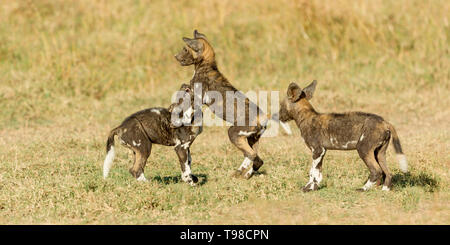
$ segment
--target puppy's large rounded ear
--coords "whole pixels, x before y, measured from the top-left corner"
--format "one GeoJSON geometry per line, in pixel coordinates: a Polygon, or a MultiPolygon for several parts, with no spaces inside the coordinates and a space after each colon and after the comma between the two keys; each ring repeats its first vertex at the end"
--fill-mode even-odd
{"type": "Polygon", "coordinates": [[[183,37],[183,41],[187,44],[187,46],[196,52],[198,52],[202,49],[203,45],[203,43],[195,39],[191,39],[189,38],[183,37]]]}
{"type": "Polygon", "coordinates": [[[288,88],[287,93],[287,97],[290,102],[293,103],[299,100],[302,93],[302,91],[300,87],[295,83],[291,83],[288,88]]]}
{"type": "Polygon", "coordinates": [[[317,83],[317,82],[315,79],[311,84],[304,88],[302,91],[303,92],[306,99],[308,100],[312,99],[317,83]]]}
{"type": "Polygon", "coordinates": [[[200,33],[196,30],[194,30],[194,38],[196,39],[201,38],[206,40],[207,39],[205,35],[201,33],[200,33]]]}

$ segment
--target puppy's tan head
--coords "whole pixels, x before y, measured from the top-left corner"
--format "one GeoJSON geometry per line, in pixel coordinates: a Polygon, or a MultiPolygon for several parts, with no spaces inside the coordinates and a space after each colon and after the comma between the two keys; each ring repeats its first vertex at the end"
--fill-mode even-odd
{"type": "Polygon", "coordinates": [[[280,121],[285,122],[294,119],[296,112],[304,108],[312,108],[308,100],[312,99],[317,83],[316,79],[313,82],[303,89],[302,89],[295,83],[290,84],[287,90],[287,97],[280,102],[280,106],[279,119],[280,121]]]}
{"type": "Polygon", "coordinates": [[[185,37],[183,37],[183,40],[186,44],[181,51],[174,56],[177,60],[182,66],[186,66],[203,63],[213,63],[215,60],[215,54],[213,49],[207,40],[205,35],[200,33],[195,29],[193,39],[185,37]]]}

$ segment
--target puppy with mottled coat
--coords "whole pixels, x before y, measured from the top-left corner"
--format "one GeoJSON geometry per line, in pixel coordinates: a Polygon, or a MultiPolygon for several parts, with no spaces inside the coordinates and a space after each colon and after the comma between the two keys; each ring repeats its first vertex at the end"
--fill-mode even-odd
{"type": "Polygon", "coordinates": [[[239,149],[244,155],[244,159],[242,163],[235,173],[235,177],[251,178],[256,171],[263,165],[263,161],[257,153],[257,144],[267,126],[268,118],[262,110],[242,93],[235,88],[219,70],[215,58],[215,52],[204,34],[199,33],[196,29],[193,34],[193,38],[184,37],[183,40],[186,44],[180,52],[175,57],[181,66],[194,66],[194,74],[190,82],[191,89],[198,83],[202,86],[202,94],[198,95],[202,100],[202,104],[211,108],[214,104],[223,109],[213,111],[216,116],[232,124],[228,131],[228,135],[231,143],[239,149]],[[218,93],[222,99],[210,98],[211,93],[218,93]],[[238,114],[238,104],[243,104],[243,108],[244,113],[238,114]],[[231,93],[239,96],[230,100],[227,95],[231,93]],[[252,113],[250,108],[253,108],[256,113],[252,113]]]}
{"type": "Polygon", "coordinates": [[[198,135],[202,132],[202,127],[190,126],[183,126],[191,123],[192,123],[194,113],[192,107],[182,111],[181,107],[184,100],[190,100],[191,92],[189,85],[183,83],[180,90],[185,92],[181,100],[173,104],[168,108],[150,108],[135,113],[126,118],[121,124],[110,132],[106,145],[107,155],[104,161],[103,170],[103,178],[107,177],[114,159],[114,137],[117,136],[121,144],[133,151],[134,157],[134,163],[128,172],[139,181],[147,181],[144,175],[144,168],[151,152],[152,144],[158,144],[168,146],[173,146],[178,157],[182,173],[182,180],[191,185],[195,185],[199,179],[191,173],[191,161],[190,146],[198,135]],[[176,128],[173,124],[179,120],[178,124],[184,124],[176,128]],[[177,114],[178,118],[172,118],[173,114],[177,114]]]}
{"type": "Polygon", "coordinates": [[[356,150],[361,158],[369,169],[370,173],[368,180],[360,190],[365,191],[369,190],[375,184],[380,185],[384,179],[382,190],[388,191],[391,187],[391,174],[388,169],[386,163],[386,150],[392,137],[394,148],[399,160],[399,165],[402,172],[407,172],[407,163],[396,131],[391,124],[378,115],[361,112],[335,113],[318,113],[309,102],[312,98],[317,82],[315,81],[302,90],[295,82],[290,84],[287,91],[287,97],[280,102],[280,108],[279,119],[284,122],[294,120],[299,128],[302,136],[307,146],[312,151],[312,166],[309,173],[309,180],[303,189],[304,192],[317,190],[322,179],[322,175],[321,171],[323,158],[327,150],[356,150]]]}

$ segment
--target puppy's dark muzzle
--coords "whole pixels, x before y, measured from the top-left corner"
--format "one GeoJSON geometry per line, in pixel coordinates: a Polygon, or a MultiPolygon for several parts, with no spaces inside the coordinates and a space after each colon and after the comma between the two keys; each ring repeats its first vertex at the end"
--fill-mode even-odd
{"type": "Polygon", "coordinates": [[[188,65],[184,60],[177,55],[174,55],[175,59],[180,63],[180,65],[184,66],[188,65]]]}

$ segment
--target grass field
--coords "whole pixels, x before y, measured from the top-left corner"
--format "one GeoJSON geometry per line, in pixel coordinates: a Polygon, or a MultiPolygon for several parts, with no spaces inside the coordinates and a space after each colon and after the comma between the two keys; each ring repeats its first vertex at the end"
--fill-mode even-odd
{"type": "Polygon", "coordinates": [[[445,0],[339,1],[119,1],[62,0],[18,1],[0,1],[0,224],[450,224],[450,85],[449,22],[450,2],[445,0]],[[312,104],[321,112],[361,110],[381,115],[397,128],[411,171],[407,176],[400,173],[392,147],[388,151],[388,166],[394,175],[394,191],[384,192],[377,188],[365,193],[354,191],[365,183],[369,173],[356,152],[329,151],[325,157],[323,187],[315,193],[301,193],[301,187],[307,182],[311,157],[295,125],[291,124],[294,134],[262,139],[258,150],[265,163],[258,174],[248,181],[230,177],[242,160],[242,155],[228,141],[225,127],[207,127],[192,146],[193,172],[200,177],[201,185],[194,188],[182,182],[177,157],[171,147],[154,146],[145,173],[150,183],[136,182],[128,172],[132,159],[131,152],[118,146],[115,164],[106,182],[101,175],[108,132],[132,112],[149,107],[169,105],[172,93],[192,77],[193,67],[180,67],[173,56],[183,45],[182,36],[191,37],[194,28],[206,34],[214,47],[220,70],[241,91],[278,90],[283,95],[290,81],[297,81],[302,87],[315,78],[319,82],[312,104]]]}

